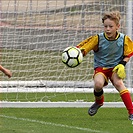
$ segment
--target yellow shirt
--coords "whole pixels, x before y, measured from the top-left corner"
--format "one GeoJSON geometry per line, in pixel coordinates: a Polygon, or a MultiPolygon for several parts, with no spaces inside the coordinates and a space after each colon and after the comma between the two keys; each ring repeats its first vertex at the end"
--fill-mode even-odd
{"type": "MultiPolygon", "coordinates": [[[[90,37],[84,40],[77,45],[78,48],[80,48],[84,56],[89,52],[92,50],[94,50],[96,52],[98,49],[98,44],[99,42],[98,35],[93,35],[95,36],[90,36],[90,37]]],[[[133,55],[133,43],[131,39],[126,35],[125,34],[124,45],[124,55],[122,56],[126,57],[130,57],[129,58],[133,55]]],[[[119,32],[116,38],[116,40],[118,36],[119,36],[119,32]]],[[[106,39],[108,39],[107,36],[106,39]]]]}

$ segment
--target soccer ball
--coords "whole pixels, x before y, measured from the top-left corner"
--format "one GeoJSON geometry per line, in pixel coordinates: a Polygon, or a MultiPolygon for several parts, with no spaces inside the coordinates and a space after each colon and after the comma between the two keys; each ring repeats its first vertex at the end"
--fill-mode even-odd
{"type": "Polygon", "coordinates": [[[77,48],[73,46],[69,46],[71,47],[68,47],[63,51],[62,56],[62,62],[67,65],[67,66],[72,68],[77,66],[81,63],[83,59],[83,55],[80,49],[77,48]]]}

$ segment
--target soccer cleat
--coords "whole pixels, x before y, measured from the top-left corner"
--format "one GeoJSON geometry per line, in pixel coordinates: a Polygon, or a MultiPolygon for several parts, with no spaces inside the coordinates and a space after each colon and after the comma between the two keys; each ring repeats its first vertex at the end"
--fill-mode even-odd
{"type": "Polygon", "coordinates": [[[129,116],[129,120],[133,121],[133,114],[130,114],[129,116]]]}
{"type": "Polygon", "coordinates": [[[98,110],[102,105],[100,105],[95,102],[89,109],[88,112],[89,115],[92,116],[96,114],[98,110]]]}

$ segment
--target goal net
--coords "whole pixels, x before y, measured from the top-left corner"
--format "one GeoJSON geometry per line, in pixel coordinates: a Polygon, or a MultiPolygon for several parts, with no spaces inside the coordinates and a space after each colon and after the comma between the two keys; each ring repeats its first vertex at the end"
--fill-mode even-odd
{"type": "MultiPolygon", "coordinates": [[[[1,72],[1,80],[0,99],[2,107],[13,106],[28,106],[27,103],[32,107],[37,106],[55,106],[55,103],[61,103],[57,106],[67,106],[66,103],[69,103],[68,106],[86,106],[90,105],[87,103],[93,102],[93,79],[92,81],[93,73],[93,53],[92,51],[87,55],[79,66],[75,68],[69,68],[62,63],[61,58],[61,54],[64,49],[69,46],[74,46],[88,37],[103,31],[103,28],[101,20],[102,16],[105,11],[119,10],[122,17],[120,31],[128,34],[132,32],[132,27],[127,28],[131,23],[132,16],[127,20],[129,7],[127,6],[133,3],[130,0],[130,4],[124,0],[5,0],[0,0],[0,20],[1,18],[0,27],[1,65],[11,70],[13,74],[12,78],[8,79],[1,72]]],[[[108,96],[113,95],[113,99],[106,101],[116,103],[121,101],[114,87],[110,84],[104,89],[108,96]]],[[[131,92],[133,74],[131,64],[132,66],[132,59],[127,66],[127,77],[124,82],[126,86],[128,86],[131,92]]]]}

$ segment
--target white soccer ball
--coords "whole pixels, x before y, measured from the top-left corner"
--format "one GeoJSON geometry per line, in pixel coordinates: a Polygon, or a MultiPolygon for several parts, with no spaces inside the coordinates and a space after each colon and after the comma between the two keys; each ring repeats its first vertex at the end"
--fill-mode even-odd
{"type": "Polygon", "coordinates": [[[68,47],[63,51],[62,56],[62,62],[67,65],[67,66],[72,68],[77,66],[81,63],[83,59],[83,55],[80,49],[73,46],[69,46],[71,47],[68,47]]]}

